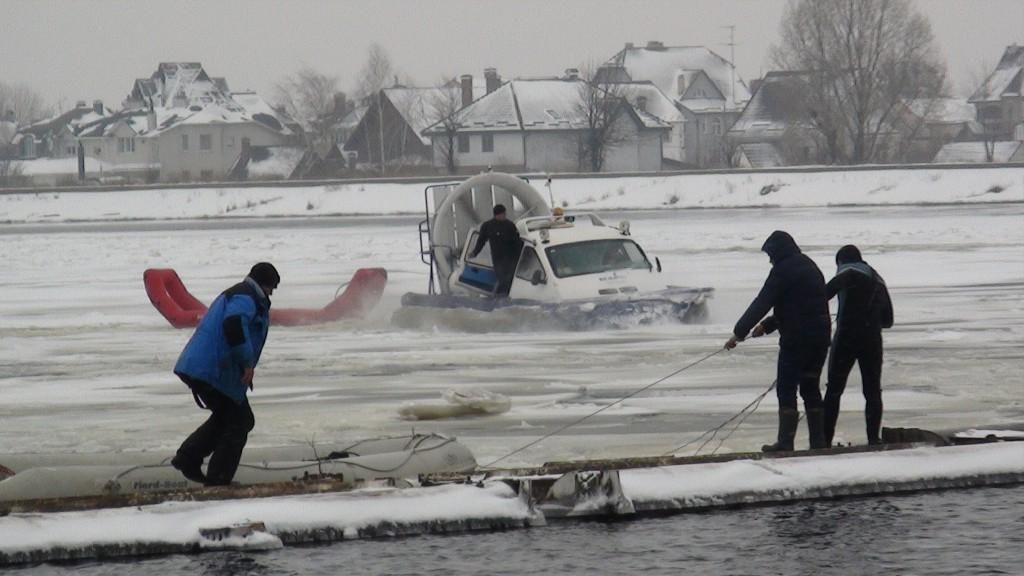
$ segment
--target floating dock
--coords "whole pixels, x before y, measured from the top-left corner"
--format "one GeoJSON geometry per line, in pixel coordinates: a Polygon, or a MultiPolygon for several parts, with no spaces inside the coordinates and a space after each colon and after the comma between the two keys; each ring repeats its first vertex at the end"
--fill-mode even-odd
{"type": "Polygon", "coordinates": [[[291,545],[365,538],[528,528],[558,520],[620,518],[851,497],[863,497],[937,490],[1024,484],[1024,442],[981,436],[983,443],[949,446],[903,443],[880,446],[797,452],[776,455],[743,454],[551,463],[535,469],[438,474],[382,486],[365,485],[358,489],[328,478],[259,486],[92,496],[75,499],[29,500],[7,503],[0,518],[0,565],[226,549],[265,549],[291,545]]]}

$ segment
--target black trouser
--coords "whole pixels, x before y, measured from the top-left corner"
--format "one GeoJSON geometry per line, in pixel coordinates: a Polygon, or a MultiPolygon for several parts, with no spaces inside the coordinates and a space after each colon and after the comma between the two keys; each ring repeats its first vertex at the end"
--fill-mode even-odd
{"type": "Polygon", "coordinates": [[[883,409],[881,391],[881,377],[883,358],[883,343],[880,329],[868,329],[857,333],[838,333],[833,344],[829,360],[827,389],[825,399],[825,425],[826,441],[831,445],[840,409],[840,401],[846,386],[848,377],[855,362],[859,365],[865,401],[865,415],[867,438],[870,444],[880,443],[880,430],[883,409]]]}
{"type": "Polygon", "coordinates": [[[508,296],[514,277],[517,263],[517,259],[512,258],[510,259],[502,259],[494,261],[494,268],[497,281],[495,291],[495,296],[508,296]]]}
{"type": "Polygon", "coordinates": [[[776,390],[780,408],[797,409],[797,392],[803,400],[805,411],[820,408],[822,404],[820,388],[820,377],[828,351],[827,347],[817,344],[788,344],[780,348],[777,369],[777,384],[776,390]]]}
{"type": "Polygon", "coordinates": [[[212,412],[209,418],[186,439],[178,450],[178,455],[190,463],[201,464],[206,457],[211,456],[207,469],[206,476],[209,484],[229,484],[236,473],[247,438],[248,433],[254,428],[254,416],[247,400],[239,404],[207,383],[179,375],[207,409],[212,412]]]}

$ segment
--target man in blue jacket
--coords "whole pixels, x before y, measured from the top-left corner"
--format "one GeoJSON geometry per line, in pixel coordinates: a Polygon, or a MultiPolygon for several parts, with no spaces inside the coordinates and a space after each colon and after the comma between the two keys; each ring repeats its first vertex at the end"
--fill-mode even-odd
{"type": "Polygon", "coordinates": [[[776,389],[779,402],[779,422],[777,442],[761,447],[766,452],[794,450],[794,440],[798,426],[797,393],[803,398],[811,449],[827,447],[824,431],[824,415],[819,384],[829,345],[831,326],[824,277],[815,263],[803,253],[790,235],[782,231],[774,231],[761,248],[770,258],[772,269],[760,292],[734,327],[733,336],[726,342],[725,349],[732,349],[749,334],[755,338],[777,330],[780,334],[776,389]],[[774,315],[765,317],[771,311],[774,315]]]}
{"type": "Polygon", "coordinates": [[[238,467],[248,434],[254,428],[254,417],[247,399],[247,391],[253,388],[253,375],[267,337],[269,326],[270,297],[280,282],[280,276],[273,265],[263,262],[255,265],[243,281],[225,291],[213,302],[178,359],[174,371],[191,390],[198,406],[212,411],[210,417],[183,442],[171,464],[188,479],[208,486],[230,484],[238,467]],[[205,476],[200,466],[208,455],[210,459],[205,476]]]}

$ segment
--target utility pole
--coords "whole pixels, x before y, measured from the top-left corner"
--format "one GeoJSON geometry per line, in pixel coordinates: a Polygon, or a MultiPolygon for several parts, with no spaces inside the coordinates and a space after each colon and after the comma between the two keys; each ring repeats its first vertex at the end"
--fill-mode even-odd
{"type": "Polygon", "coordinates": [[[736,84],[735,75],[735,24],[722,27],[729,30],[729,41],[726,45],[730,48],[730,69],[731,75],[730,79],[731,83],[730,88],[730,102],[734,107],[736,103],[735,96],[735,88],[736,84]]]}

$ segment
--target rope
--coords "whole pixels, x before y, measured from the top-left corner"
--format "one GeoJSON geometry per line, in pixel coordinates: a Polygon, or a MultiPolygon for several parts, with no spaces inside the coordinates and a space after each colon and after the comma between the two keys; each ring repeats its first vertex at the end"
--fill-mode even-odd
{"type": "Polygon", "coordinates": [[[692,362],[653,382],[635,390],[598,409],[560,427],[486,464],[482,468],[489,468],[500,462],[562,432],[585,421],[602,412],[683,372],[725,351],[724,347],[720,348],[692,362]]]}
{"type": "Polygon", "coordinates": [[[718,432],[738,418],[743,417],[727,435],[723,437],[714,451],[716,452],[721,446],[756,409],[764,398],[776,387],[777,381],[773,381],[771,385],[743,408],[738,412],[717,426],[707,430],[698,436],[662,454],[661,456],[669,456],[674,454],[710,435],[697,449],[694,454],[698,453],[717,436],[718,432]]]}

